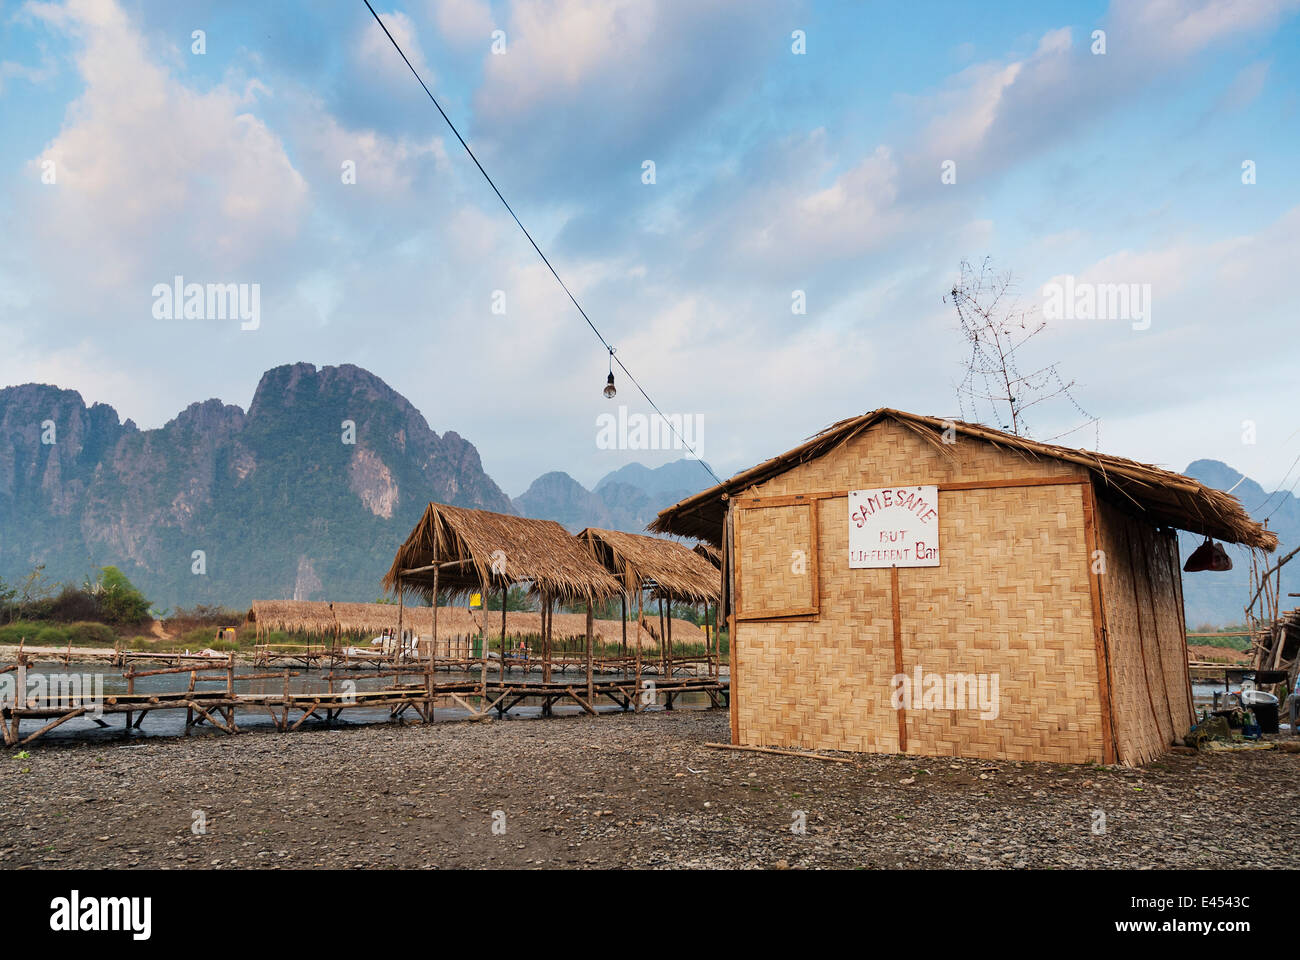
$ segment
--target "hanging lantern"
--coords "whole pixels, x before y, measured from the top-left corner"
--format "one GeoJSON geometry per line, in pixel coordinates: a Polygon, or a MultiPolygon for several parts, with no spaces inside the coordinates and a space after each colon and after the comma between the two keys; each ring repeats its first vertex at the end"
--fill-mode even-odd
{"type": "Polygon", "coordinates": [[[605,398],[610,399],[614,398],[617,392],[612,371],[612,361],[615,350],[613,347],[609,347],[610,363],[609,371],[606,384],[603,390],[603,394],[605,398]]]}

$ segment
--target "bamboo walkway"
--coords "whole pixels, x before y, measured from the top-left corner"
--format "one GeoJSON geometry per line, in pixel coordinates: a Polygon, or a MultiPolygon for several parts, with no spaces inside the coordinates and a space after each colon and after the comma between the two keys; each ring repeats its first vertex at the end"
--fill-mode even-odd
{"type": "MultiPolygon", "coordinates": [[[[435,672],[445,664],[419,663],[346,676],[332,671],[320,677],[327,685],[326,691],[292,691],[291,680],[302,675],[291,669],[237,675],[233,655],[142,671],[129,666],[148,654],[128,656],[123,674],[128,691],[98,696],[79,690],[27,697],[27,675],[33,665],[27,658],[0,670],[0,675],[14,673],[16,696],[0,706],[0,727],[6,747],[25,747],[70,720],[85,716],[102,728],[110,727],[107,717],[123,716],[123,733],[130,735],[152,711],[185,710],[184,733],[205,725],[229,734],[239,733],[238,715],[266,713],[280,732],[299,730],[308,720],[327,725],[337,721],[347,710],[388,708],[390,721],[434,722],[436,709],[453,704],[468,713],[468,720],[503,715],[523,703],[538,703],[544,716],[551,716],[556,703],[573,702],[588,714],[597,715],[601,706],[640,713],[657,704],[671,711],[679,698],[688,693],[704,693],[714,708],[729,704],[729,680],[711,675],[678,675],[694,666],[693,658],[653,666],[666,672],[647,680],[648,664],[641,664],[640,677],[625,668],[618,677],[596,676],[594,671],[583,679],[554,679],[562,661],[551,660],[550,677],[542,680],[510,678],[497,662],[478,660],[479,678],[438,680],[435,672]],[[189,673],[187,688],[173,691],[136,692],[136,678],[189,673]],[[283,680],[283,686],[274,692],[239,692],[235,685],[252,680],[283,680]],[[356,690],[357,677],[389,681],[377,690],[356,690]],[[45,721],[36,730],[24,733],[19,726],[25,721],[45,721]]],[[[507,670],[528,674],[535,665],[507,660],[507,670]]],[[[154,657],[174,664],[174,658],[154,657]]]]}

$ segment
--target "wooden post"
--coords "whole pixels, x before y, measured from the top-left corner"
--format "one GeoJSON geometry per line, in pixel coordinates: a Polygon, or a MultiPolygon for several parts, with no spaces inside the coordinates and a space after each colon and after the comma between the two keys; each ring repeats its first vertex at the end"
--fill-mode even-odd
{"type": "Polygon", "coordinates": [[[641,706],[642,662],[641,627],[643,621],[642,590],[639,586],[637,597],[637,626],[635,660],[635,691],[634,712],[638,712],[641,706]]]}
{"type": "Polygon", "coordinates": [[[666,630],[664,612],[664,600],[662,596],[658,600],[659,617],[661,629],[658,640],[660,659],[660,677],[665,676],[666,666],[666,649],[665,644],[666,630]]]}
{"type": "Polygon", "coordinates": [[[720,639],[718,633],[718,611],[719,605],[716,601],[713,605],[713,616],[712,621],[713,631],[713,638],[712,643],[713,655],[710,661],[709,666],[711,675],[715,678],[719,676],[720,672],[720,639]]]}
{"type": "Polygon", "coordinates": [[[590,592],[587,597],[586,608],[586,676],[587,702],[594,707],[593,701],[594,697],[593,662],[593,602],[590,592]]]}
{"type": "Polygon", "coordinates": [[[429,686],[430,697],[428,708],[429,722],[433,722],[434,716],[434,694],[436,687],[435,672],[438,641],[439,587],[439,567],[435,564],[434,570],[433,591],[432,628],[429,664],[430,677],[429,686]]]}
{"type": "Polygon", "coordinates": [[[622,653],[621,674],[625,676],[627,671],[627,596],[626,589],[620,593],[621,616],[622,622],[622,653]]]}
{"type": "Polygon", "coordinates": [[[553,618],[554,614],[554,599],[546,593],[544,602],[546,614],[546,621],[544,631],[544,647],[543,680],[548,683],[552,680],[551,658],[552,653],[553,618]]]}
{"type": "Polygon", "coordinates": [[[671,603],[671,599],[668,599],[666,603],[667,614],[666,621],[666,632],[665,641],[667,665],[668,665],[667,676],[671,677],[673,672],[672,628],[671,603]]]}
{"type": "Polygon", "coordinates": [[[396,660],[401,644],[401,637],[403,629],[404,611],[404,593],[402,579],[399,573],[397,580],[397,589],[399,601],[398,606],[398,613],[397,640],[394,649],[394,662],[396,665],[396,660]]]}
{"type": "Polygon", "coordinates": [[[484,711],[488,702],[487,694],[488,653],[486,632],[487,596],[488,595],[486,582],[481,582],[480,587],[481,616],[480,623],[480,651],[482,655],[481,680],[484,711]]]}
{"type": "Polygon", "coordinates": [[[502,682],[504,683],[506,668],[506,641],[507,619],[506,609],[507,605],[508,585],[503,585],[501,593],[502,601],[502,612],[501,623],[502,627],[501,638],[501,674],[502,682]]]}

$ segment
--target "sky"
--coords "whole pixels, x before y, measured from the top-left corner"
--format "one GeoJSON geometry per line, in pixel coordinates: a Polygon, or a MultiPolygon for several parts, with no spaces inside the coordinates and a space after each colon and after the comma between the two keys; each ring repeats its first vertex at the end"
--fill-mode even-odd
{"type": "MultiPolygon", "coordinates": [[[[1017,353],[1025,371],[1055,364],[1071,395],[1042,402],[1029,418],[1029,434],[1180,469],[1196,458],[1220,459],[1272,489],[1300,479],[1300,409],[1294,402],[1300,352],[1292,281],[1300,250],[1300,0],[1149,0],[1016,3],[716,0],[372,0],[380,16],[607,341],[663,413],[690,418],[699,451],[722,477],[788,449],[833,421],[881,406],[954,417],[968,349],[947,294],[964,260],[1014,278],[1006,305],[1048,324],[1017,353]],[[1099,308],[1047,316],[1067,276],[1076,290],[1132,284],[1150,306],[1142,316],[1099,308]]],[[[621,370],[614,400],[601,396],[610,359],[360,1],[148,3],[143,0],[3,1],[0,23],[0,385],[53,382],[151,428],[211,396],[247,408],[261,373],[281,363],[359,364],[409,398],[437,431],[455,430],[478,447],[487,471],[512,496],[545,471],[564,470],[588,486],[625,462],[665,463],[683,450],[631,450],[601,439],[600,415],[651,411],[621,370]],[[160,310],[158,286],[185,283],[257,285],[258,323],[160,310]]]]}

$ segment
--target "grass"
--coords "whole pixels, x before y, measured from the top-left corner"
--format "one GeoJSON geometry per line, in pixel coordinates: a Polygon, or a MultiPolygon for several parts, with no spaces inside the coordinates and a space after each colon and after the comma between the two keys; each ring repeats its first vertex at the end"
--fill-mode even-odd
{"type": "MultiPolygon", "coordinates": [[[[0,627],[0,645],[18,645],[22,640],[29,646],[65,648],[70,644],[74,648],[111,648],[117,645],[126,650],[158,653],[208,649],[250,653],[258,643],[277,644],[329,643],[329,638],[271,631],[259,638],[253,625],[227,623],[236,628],[236,640],[216,640],[220,625],[181,621],[165,621],[164,627],[171,636],[165,639],[146,631],[147,627],[114,628],[103,623],[89,622],[18,621],[0,627]]],[[[556,638],[553,642],[553,656],[585,656],[585,638],[556,638]]],[[[675,657],[704,657],[704,643],[673,643],[675,657]]],[[[603,644],[597,639],[594,652],[596,658],[621,656],[621,642],[603,644]]],[[[340,645],[368,645],[370,634],[340,637],[340,645]]],[[[542,646],[540,637],[524,637],[533,656],[539,656],[542,646]]],[[[642,648],[642,658],[650,662],[658,657],[658,646],[642,648]]],[[[724,660],[729,656],[728,637],[724,631],[720,636],[720,655],[724,660]]],[[[489,634],[489,650],[500,652],[500,637],[489,634]]],[[[508,650],[516,650],[520,637],[507,637],[508,650]]],[[[629,645],[629,655],[635,655],[635,649],[629,645]]]]}
{"type": "Polygon", "coordinates": [[[118,634],[106,624],[94,622],[61,623],[37,621],[17,621],[0,627],[0,645],[17,645],[22,641],[31,646],[67,647],[70,642],[73,647],[112,647],[118,638],[118,634]]]}
{"type": "MultiPolygon", "coordinates": [[[[585,656],[585,637],[568,638],[554,637],[552,643],[552,656],[585,656]]],[[[672,648],[674,657],[703,657],[706,651],[703,642],[689,643],[675,640],[672,648]]],[[[597,639],[594,643],[593,656],[597,658],[621,656],[622,652],[621,642],[603,643],[597,639]]],[[[531,655],[539,657],[542,649],[541,637],[533,636],[524,638],[507,636],[507,648],[513,652],[522,638],[527,644],[531,655]]],[[[659,649],[656,645],[642,647],[642,660],[653,660],[659,656],[659,649]]],[[[489,651],[500,651],[501,639],[499,634],[494,637],[488,633],[489,651]]],[[[729,654],[727,634],[722,633],[720,655],[725,659],[729,654]]],[[[628,655],[635,656],[635,647],[629,642],[628,655]]]]}

